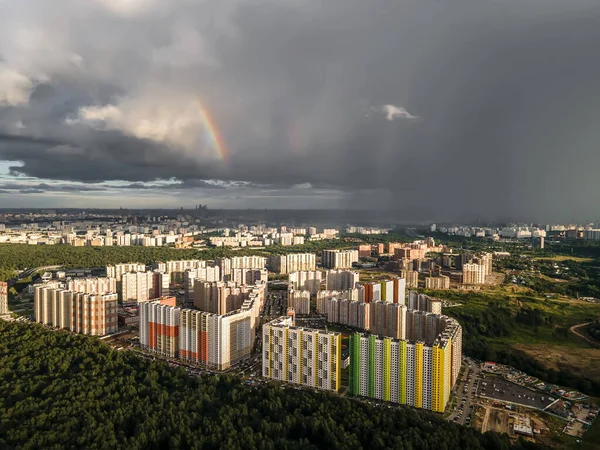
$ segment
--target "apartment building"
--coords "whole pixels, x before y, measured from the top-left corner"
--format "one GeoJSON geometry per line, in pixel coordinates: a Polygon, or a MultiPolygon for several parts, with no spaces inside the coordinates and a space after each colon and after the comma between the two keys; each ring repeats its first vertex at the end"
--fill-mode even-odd
{"type": "Polygon", "coordinates": [[[367,258],[371,256],[372,247],[371,244],[360,244],[358,250],[359,254],[359,258],[367,258]]]}
{"type": "Polygon", "coordinates": [[[473,263],[465,263],[462,268],[462,280],[463,284],[470,284],[474,285],[481,284],[485,283],[486,275],[486,266],[481,264],[473,263]]]}
{"type": "Polygon", "coordinates": [[[139,335],[142,348],[153,351],[164,356],[174,358],[178,356],[179,348],[179,332],[181,308],[175,306],[158,300],[141,302],[139,306],[140,324],[139,335]]]}
{"type": "Polygon", "coordinates": [[[430,342],[405,340],[359,333],[350,336],[350,381],[349,390],[351,394],[407,405],[439,412],[443,412],[450,397],[450,391],[456,379],[460,365],[458,358],[461,351],[461,327],[454,319],[446,318],[444,329],[430,342]]]}
{"type": "Polygon", "coordinates": [[[245,286],[239,286],[235,283],[231,282],[226,283],[222,282],[207,282],[196,280],[194,290],[194,306],[202,311],[222,315],[235,310],[240,309],[245,297],[245,286]]]}
{"type": "Polygon", "coordinates": [[[301,271],[293,272],[289,273],[288,278],[288,282],[291,287],[298,290],[305,290],[309,291],[311,295],[316,295],[321,287],[321,279],[322,275],[321,271],[314,270],[316,271],[301,271]]]}
{"type": "Polygon", "coordinates": [[[207,266],[199,268],[186,270],[184,273],[183,281],[186,299],[191,300],[194,298],[194,290],[196,281],[217,282],[222,280],[222,278],[220,266],[216,265],[214,266],[207,266]]]}
{"type": "Polygon", "coordinates": [[[157,262],[154,268],[160,272],[170,274],[170,282],[183,282],[185,272],[188,270],[203,268],[207,266],[207,262],[203,260],[195,260],[181,260],[162,262],[157,262]]]}
{"type": "Polygon", "coordinates": [[[156,297],[156,293],[154,291],[154,273],[149,271],[147,272],[136,272],[126,273],[122,275],[121,284],[121,298],[123,303],[128,303],[141,302],[156,297]]]}
{"type": "Polygon", "coordinates": [[[450,288],[450,277],[443,275],[432,277],[425,277],[425,288],[433,290],[446,290],[450,288]]]}
{"type": "Polygon", "coordinates": [[[359,258],[358,250],[323,250],[322,255],[322,266],[326,268],[333,269],[351,269],[354,262],[358,262],[359,258]]]}
{"type": "Polygon", "coordinates": [[[50,326],[67,329],[73,332],[95,336],[101,336],[116,332],[118,328],[117,306],[119,297],[116,293],[106,294],[93,294],[79,293],[51,286],[42,285],[35,288],[34,295],[34,312],[36,321],[50,326]]]}
{"type": "Polygon", "coordinates": [[[384,301],[393,303],[406,304],[406,280],[403,278],[394,277],[393,279],[367,283],[362,283],[361,285],[364,290],[364,301],[368,303],[375,301],[384,301]]]}
{"type": "Polygon", "coordinates": [[[442,300],[437,298],[432,297],[424,294],[420,294],[416,291],[409,291],[408,300],[407,306],[409,310],[415,310],[429,312],[436,314],[442,314],[442,300]]]}
{"type": "Polygon", "coordinates": [[[401,278],[404,278],[406,281],[406,288],[410,289],[414,289],[418,288],[419,278],[419,273],[416,271],[408,269],[402,269],[400,273],[401,273],[401,278]]]}
{"type": "Polygon", "coordinates": [[[232,268],[229,277],[227,281],[231,281],[239,284],[250,285],[262,282],[266,283],[268,280],[268,273],[267,269],[263,268],[232,268]]]}
{"type": "Polygon", "coordinates": [[[340,291],[347,290],[355,288],[357,283],[359,282],[360,276],[358,272],[347,270],[326,270],[326,290],[335,290],[340,291]]]}
{"type": "Polygon", "coordinates": [[[0,315],[2,315],[9,314],[8,301],[8,286],[6,282],[0,282],[0,315]]]}
{"type": "Polygon", "coordinates": [[[312,253],[294,253],[296,254],[280,255],[276,255],[269,257],[268,262],[269,270],[275,273],[284,274],[288,274],[292,272],[305,271],[316,271],[316,256],[312,253]]]}
{"type": "Polygon", "coordinates": [[[330,391],[338,391],[341,383],[341,357],[342,337],[340,333],[304,328],[294,327],[293,317],[281,317],[263,325],[263,376],[272,379],[330,391]]]}
{"type": "Polygon", "coordinates": [[[106,274],[107,278],[115,278],[117,282],[120,282],[123,274],[133,272],[146,272],[146,267],[144,264],[136,263],[122,263],[124,264],[108,265],[106,268],[106,274]]]}
{"type": "Polygon", "coordinates": [[[372,334],[385,336],[400,339],[406,339],[407,311],[407,307],[401,304],[378,301],[371,303],[370,316],[370,326],[369,330],[372,334]]]}
{"type": "Polygon", "coordinates": [[[171,274],[169,273],[161,272],[158,270],[153,271],[153,297],[159,297],[166,296],[170,294],[170,288],[171,274]]]}
{"type": "Polygon", "coordinates": [[[238,256],[240,257],[224,258],[217,258],[214,263],[220,267],[223,281],[235,281],[230,278],[233,269],[265,269],[267,264],[267,258],[260,256],[238,256]]]}
{"type": "Polygon", "coordinates": [[[171,304],[164,304],[160,299],[143,302],[140,306],[140,344],[144,348],[172,358],[178,358],[216,370],[225,370],[250,356],[255,337],[255,329],[258,310],[252,300],[246,302],[243,308],[223,315],[177,307],[171,304]]]}
{"type": "Polygon", "coordinates": [[[87,277],[83,278],[72,278],[67,280],[66,285],[66,289],[70,291],[91,294],[100,294],[117,293],[117,282],[116,278],[92,277],[87,277]]]}
{"type": "Polygon", "coordinates": [[[293,288],[288,288],[288,307],[294,309],[296,315],[306,315],[310,314],[310,301],[311,293],[307,290],[297,290],[293,288]]]}

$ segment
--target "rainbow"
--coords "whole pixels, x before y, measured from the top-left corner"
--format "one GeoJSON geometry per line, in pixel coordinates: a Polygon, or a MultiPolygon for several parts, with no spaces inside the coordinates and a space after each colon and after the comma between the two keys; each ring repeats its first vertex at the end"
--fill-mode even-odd
{"type": "Polygon", "coordinates": [[[210,139],[214,148],[217,152],[220,159],[225,162],[228,162],[229,158],[229,152],[217,128],[213,119],[209,116],[207,109],[203,105],[200,99],[198,97],[197,102],[200,111],[201,119],[203,123],[208,136],[210,139]]]}

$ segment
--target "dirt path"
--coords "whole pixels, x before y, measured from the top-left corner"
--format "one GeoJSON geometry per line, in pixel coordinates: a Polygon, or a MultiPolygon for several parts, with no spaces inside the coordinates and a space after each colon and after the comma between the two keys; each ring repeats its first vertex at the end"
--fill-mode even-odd
{"type": "Polygon", "coordinates": [[[579,331],[579,329],[584,327],[590,324],[592,322],[588,322],[586,323],[579,324],[571,327],[570,330],[572,332],[579,337],[589,343],[595,345],[600,345],[600,342],[596,341],[588,336],[579,331]]]}
{"type": "Polygon", "coordinates": [[[492,409],[488,406],[486,406],[485,409],[485,414],[483,419],[482,424],[481,432],[484,433],[487,431],[489,418],[490,414],[490,409],[492,409]]]}

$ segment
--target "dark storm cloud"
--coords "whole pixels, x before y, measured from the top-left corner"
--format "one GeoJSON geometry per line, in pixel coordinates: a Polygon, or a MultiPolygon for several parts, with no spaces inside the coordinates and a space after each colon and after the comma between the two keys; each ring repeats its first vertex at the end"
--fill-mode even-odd
{"type": "Polygon", "coordinates": [[[600,40],[600,4],[593,0],[419,1],[356,0],[255,2],[225,0],[211,6],[180,0],[167,3],[151,1],[141,10],[134,3],[103,0],[82,3],[60,0],[62,17],[41,2],[38,9],[24,5],[0,11],[8,33],[40,27],[38,39],[4,39],[0,30],[0,119],[0,160],[17,161],[11,172],[41,179],[93,183],[124,181],[130,184],[105,188],[130,192],[160,189],[167,191],[203,189],[230,190],[234,196],[256,196],[271,195],[275,206],[286,206],[276,199],[310,193],[327,197],[331,191],[346,192],[333,207],[369,206],[396,210],[403,219],[548,218],[594,217],[600,208],[595,168],[600,162],[597,121],[600,117],[600,64],[595,47],[600,40]],[[194,105],[198,96],[220,130],[231,156],[222,162],[193,131],[203,128],[194,105]],[[34,20],[40,13],[55,19],[43,26],[34,20]],[[86,18],[60,27],[71,15],[86,18]]]}

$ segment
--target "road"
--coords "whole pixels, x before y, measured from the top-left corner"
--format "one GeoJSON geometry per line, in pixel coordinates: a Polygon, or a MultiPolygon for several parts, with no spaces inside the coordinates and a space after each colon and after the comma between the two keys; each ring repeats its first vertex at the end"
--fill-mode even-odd
{"type": "Polygon", "coordinates": [[[448,420],[461,424],[470,425],[470,417],[476,402],[477,392],[481,377],[481,370],[478,365],[467,358],[463,358],[463,363],[464,371],[462,377],[457,381],[456,386],[457,405],[448,418],[448,420]]]}
{"type": "Polygon", "coordinates": [[[579,329],[589,325],[592,322],[588,322],[586,323],[579,324],[571,327],[570,330],[572,332],[579,337],[589,343],[593,345],[600,345],[600,342],[598,342],[592,339],[586,335],[580,332],[579,329]]]}
{"type": "Polygon", "coordinates": [[[28,269],[17,275],[17,277],[10,280],[8,280],[8,286],[9,288],[13,286],[18,281],[23,278],[25,278],[39,271],[55,270],[60,268],[63,266],[57,265],[54,265],[50,266],[45,266],[28,269]]]}

